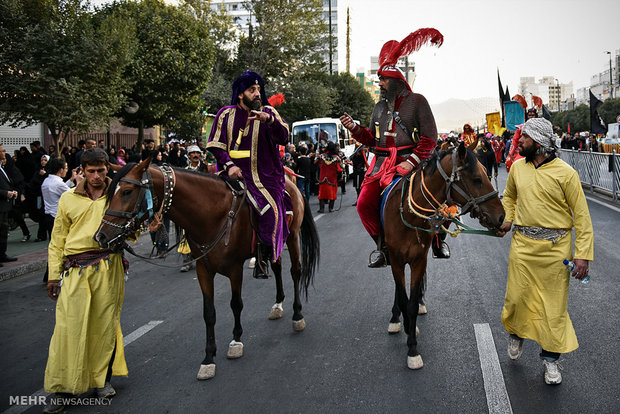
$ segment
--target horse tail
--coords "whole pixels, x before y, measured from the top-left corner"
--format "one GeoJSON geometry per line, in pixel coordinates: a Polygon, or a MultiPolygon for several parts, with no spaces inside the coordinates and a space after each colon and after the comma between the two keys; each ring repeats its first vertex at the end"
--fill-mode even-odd
{"type": "Polygon", "coordinates": [[[308,294],[308,288],[314,281],[314,276],[319,264],[320,258],[320,243],[317,229],[311,212],[311,208],[307,199],[303,196],[304,204],[304,217],[300,229],[300,250],[302,258],[301,279],[301,292],[305,295],[306,301],[308,294]]]}

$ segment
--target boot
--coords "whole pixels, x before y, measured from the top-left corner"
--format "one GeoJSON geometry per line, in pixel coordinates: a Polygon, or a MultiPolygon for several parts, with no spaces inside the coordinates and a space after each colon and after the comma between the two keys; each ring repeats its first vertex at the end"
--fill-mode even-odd
{"type": "Polygon", "coordinates": [[[324,213],[325,201],[320,199],[319,202],[319,210],[316,212],[320,214],[324,213]]]}
{"type": "Polygon", "coordinates": [[[257,279],[266,279],[270,277],[268,264],[271,253],[271,246],[267,246],[261,243],[257,247],[257,257],[253,273],[253,277],[257,279]]]}
{"type": "Polygon", "coordinates": [[[329,200],[329,212],[333,212],[334,210],[334,208],[335,200],[329,200]]]}
{"type": "Polygon", "coordinates": [[[357,206],[358,198],[359,198],[360,190],[358,189],[356,189],[357,195],[356,201],[351,205],[353,206],[357,206]]]}
{"type": "Polygon", "coordinates": [[[449,247],[444,240],[448,234],[444,233],[439,235],[437,234],[434,235],[432,243],[432,250],[434,258],[445,259],[450,258],[450,251],[449,247]]]}
{"type": "MultiPolygon", "coordinates": [[[[390,264],[389,261],[389,254],[386,245],[382,238],[381,243],[381,250],[380,248],[381,253],[377,255],[375,259],[369,262],[368,267],[371,268],[376,268],[385,267],[390,264]]],[[[376,243],[378,244],[378,236],[371,236],[376,243]]]]}

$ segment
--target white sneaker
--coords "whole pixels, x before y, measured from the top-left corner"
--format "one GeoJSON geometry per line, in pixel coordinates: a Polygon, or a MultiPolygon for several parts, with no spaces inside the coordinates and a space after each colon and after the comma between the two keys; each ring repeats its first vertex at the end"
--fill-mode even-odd
{"type": "Polygon", "coordinates": [[[523,339],[515,339],[511,336],[509,336],[508,347],[507,349],[509,357],[513,360],[517,360],[521,357],[523,350],[523,339]]]}
{"type": "Polygon", "coordinates": [[[552,362],[544,361],[543,360],[544,368],[544,375],[545,383],[550,385],[554,385],[562,383],[562,376],[560,371],[562,368],[557,360],[552,362]]]}

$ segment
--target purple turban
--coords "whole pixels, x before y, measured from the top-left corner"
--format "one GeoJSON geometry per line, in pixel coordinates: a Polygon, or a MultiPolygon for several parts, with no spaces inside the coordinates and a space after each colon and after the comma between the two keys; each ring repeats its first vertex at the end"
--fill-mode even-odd
{"type": "Polygon", "coordinates": [[[257,83],[260,87],[260,91],[261,99],[263,105],[269,105],[265,92],[263,79],[255,72],[251,71],[247,71],[237,78],[233,83],[232,88],[232,92],[231,105],[235,105],[238,104],[239,100],[238,96],[251,86],[257,83]]]}

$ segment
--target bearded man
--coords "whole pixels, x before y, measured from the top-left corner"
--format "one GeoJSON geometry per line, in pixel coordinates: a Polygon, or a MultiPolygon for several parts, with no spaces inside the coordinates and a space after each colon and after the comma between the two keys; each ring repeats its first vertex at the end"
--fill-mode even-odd
{"type": "Polygon", "coordinates": [[[247,187],[249,201],[257,212],[258,220],[258,235],[261,247],[261,263],[255,266],[254,278],[267,278],[267,260],[275,262],[279,257],[289,233],[285,212],[292,210],[292,205],[289,197],[285,196],[285,178],[278,145],[286,145],[288,141],[289,127],[274,108],[268,104],[264,89],[263,79],[255,72],[247,71],[233,82],[231,105],[222,108],[215,117],[211,131],[207,148],[217,159],[218,169],[231,178],[243,180],[247,187]]]}
{"type": "Polygon", "coordinates": [[[547,384],[559,384],[562,380],[558,360],[561,354],[573,351],[579,346],[567,308],[569,281],[570,275],[563,263],[565,259],[574,261],[576,268],[573,273],[576,278],[583,279],[588,275],[589,262],[593,260],[593,229],[587,204],[578,173],[564,161],[556,157],[556,138],[550,122],[542,118],[531,118],[524,123],[519,141],[519,154],[526,158],[516,161],[510,170],[503,199],[506,218],[498,234],[502,236],[514,226],[514,233],[511,240],[505,301],[501,317],[505,328],[510,335],[508,345],[508,355],[513,360],[518,360],[522,354],[524,338],[536,341],[542,349],[540,354],[544,367],[544,379],[547,384]],[[571,229],[575,227],[574,254],[571,229]]]}
{"type": "MultiPolygon", "coordinates": [[[[385,243],[380,239],[382,230],[380,216],[381,191],[391,183],[395,175],[405,175],[418,168],[422,162],[430,157],[436,146],[437,132],[435,121],[427,100],[422,94],[413,93],[402,71],[395,66],[399,58],[419,49],[426,42],[439,46],[443,43],[443,36],[434,28],[416,30],[399,43],[393,40],[386,43],[380,53],[379,85],[382,99],[376,104],[371,119],[372,130],[355,124],[351,116],[345,113],[340,119],[344,127],[350,130],[357,141],[369,147],[375,155],[362,184],[357,204],[358,213],[365,228],[384,253],[369,263],[369,267],[374,268],[389,265],[385,243]]],[[[446,243],[435,236],[432,247],[435,257],[446,258],[450,256],[446,243]]]]}

